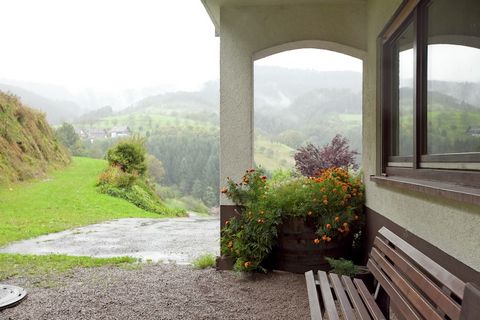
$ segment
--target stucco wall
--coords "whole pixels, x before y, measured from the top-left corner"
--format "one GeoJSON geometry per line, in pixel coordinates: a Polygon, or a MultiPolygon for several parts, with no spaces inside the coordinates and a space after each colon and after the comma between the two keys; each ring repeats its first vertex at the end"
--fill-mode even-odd
{"type": "Polygon", "coordinates": [[[386,217],[476,270],[480,271],[480,208],[417,193],[407,192],[399,189],[378,187],[374,182],[370,182],[368,177],[374,174],[379,160],[379,153],[377,149],[377,143],[381,129],[377,120],[379,107],[376,102],[377,78],[377,37],[388,20],[400,4],[402,0],[368,0],[368,51],[364,71],[363,139],[363,164],[366,180],[367,194],[367,206],[386,217]]]}
{"type": "MultiPolygon", "coordinates": [[[[300,47],[313,47],[334,50],[362,58],[366,51],[366,15],[364,3],[350,4],[326,3],[313,6],[258,6],[222,7],[220,11],[220,85],[221,89],[220,102],[220,137],[220,172],[222,184],[226,177],[239,178],[253,163],[253,60],[269,54],[300,47]]],[[[230,204],[223,196],[220,204],[230,204]]]]}

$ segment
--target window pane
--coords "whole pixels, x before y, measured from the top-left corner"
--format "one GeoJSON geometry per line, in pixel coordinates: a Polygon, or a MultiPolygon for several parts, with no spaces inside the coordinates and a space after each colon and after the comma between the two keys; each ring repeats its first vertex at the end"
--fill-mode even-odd
{"type": "Polygon", "coordinates": [[[432,154],[437,154],[471,152],[480,152],[480,0],[435,0],[428,9],[428,36],[427,59],[428,77],[427,114],[427,153],[432,154]]]}
{"type": "Polygon", "coordinates": [[[393,55],[396,69],[393,75],[394,78],[392,82],[394,86],[393,90],[392,101],[393,108],[392,121],[393,155],[398,156],[411,156],[413,153],[413,119],[414,97],[414,79],[413,75],[414,67],[414,57],[413,44],[414,38],[413,29],[413,24],[410,24],[394,43],[393,48],[393,55]]]}

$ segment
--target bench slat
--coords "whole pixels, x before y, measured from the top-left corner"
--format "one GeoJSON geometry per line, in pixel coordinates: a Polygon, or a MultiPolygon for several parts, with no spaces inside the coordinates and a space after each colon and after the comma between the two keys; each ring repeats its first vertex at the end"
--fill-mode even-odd
{"type": "Polygon", "coordinates": [[[422,268],[452,291],[456,295],[463,300],[463,294],[465,287],[465,283],[442,267],[431,259],[412,246],[395,234],[383,226],[378,232],[393,244],[422,268]]]}
{"type": "Polygon", "coordinates": [[[309,303],[311,318],[313,320],[322,320],[322,317],[317,290],[315,281],[313,271],[309,271],[305,273],[305,275],[307,288],[309,303]]]}
{"type": "Polygon", "coordinates": [[[460,316],[460,306],[449,296],[443,291],[431,280],[426,276],[417,268],[392,248],[383,240],[377,237],[374,239],[374,246],[376,247],[391,260],[392,260],[396,267],[409,277],[415,285],[419,288],[444,312],[453,320],[458,320],[460,316]]]}
{"type": "Polygon", "coordinates": [[[339,320],[339,318],[334,301],[329,283],[326,272],[322,271],[318,271],[318,275],[320,283],[321,293],[325,308],[328,315],[329,320],[339,320]]]}
{"type": "Polygon", "coordinates": [[[386,260],[376,248],[372,248],[371,257],[375,260],[377,264],[385,273],[390,278],[392,282],[396,287],[407,299],[411,304],[419,313],[427,319],[438,320],[442,320],[442,318],[426,300],[423,296],[418,293],[411,284],[407,282],[403,276],[386,260]]]}
{"type": "Polygon", "coordinates": [[[352,281],[350,277],[343,275],[342,278],[346,290],[349,296],[353,306],[356,311],[358,316],[359,316],[360,320],[370,320],[371,318],[367,310],[352,281]]]}
{"type": "Polygon", "coordinates": [[[342,284],[338,275],[333,273],[329,273],[330,279],[332,283],[338,302],[339,300],[341,310],[342,310],[343,315],[346,320],[354,320],[356,319],[350,303],[344,289],[342,284]]]}
{"type": "Polygon", "coordinates": [[[420,320],[421,318],[414,310],[404,298],[397,290],[390,281],[383,273],[380,269],[380,267],[375,263],[373,259],[369,259],[367,266],[381,286],[387,293],[390,298],[390,301],[394,303],[398,308],[406,319],[413,319],[420,320]]]}
{"type": "Polygon", "coordinates": [[[357,287],[358,291],[374,320],[386,320],[386,318],[382,313],[375,301],[373,297],[368,290],[364,283],[364,282],[359,279],[354,279],[353,281],[357,287]]]}

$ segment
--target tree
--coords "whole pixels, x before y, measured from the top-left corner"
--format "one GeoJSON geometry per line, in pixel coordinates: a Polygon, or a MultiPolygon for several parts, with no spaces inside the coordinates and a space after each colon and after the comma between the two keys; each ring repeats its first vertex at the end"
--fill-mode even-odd
{"type": "Polygon", "coordinates": [[[154,156],[152,155],[147,155],[147,172],[150,178],[151,177],[156,183],[161,183],[165,176],[165,170],[163,166],[163,163],[154,156]]]}
{"type": "Polygon", "coordinates": [[[351,167],[354,169],[358,168],[355,158],[359,153],[354,150],[350,150],[347,139],[341,135],[337,134],[330,143],[324,146],[320,149],[316,146],[312,144],[308,144],[307,146],[299,148],[294,156],[296,164],[295,165],[298,170],[305,176],[315,176],[320,170],[332,167],[342,167],[346,168],[351,167]]]}
{"type": "Polygon", "coordinates": [[[145,143],[144,139],[137,137],[134,137],[120,141],[107,151],[106,158],[110,166],[118,166],[123,171],[129,173],[137,172],[140,175],[144,175],[147,169],[146,158],[146,154],[145,143]]]}
{"type": "Polygon", "coordinates": [[[193,184],[191,194],[195,197],[201,199],[203,195],[204,191],[204,187],[202,183],[199,179],[196,179],[193,184]]]}
{"type": "Polygon", "coordinates": [[[74,127],[70,124],[65,122],[56,131],[56,135],[58,140],[69,149],[73,156],[78,156],[84,154],[85,149],[81,140],[79,136],[75,131],[74,127]]]}
{"type": "Polygon", "coordinates": [[[289,129],[291,130],[288,130],[284,131],[278,135],[278,141],[291,147],[292,148],[297,148],[304,142],[306,138],[304,134],[298,131],[289,129]]]}

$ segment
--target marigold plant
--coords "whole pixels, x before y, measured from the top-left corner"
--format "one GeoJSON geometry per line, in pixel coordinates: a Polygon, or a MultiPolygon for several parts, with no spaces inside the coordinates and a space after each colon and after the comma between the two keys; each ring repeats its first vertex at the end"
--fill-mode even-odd
{"type": "Polygon", "coordinates": [[[318,176],[312,177],[288,177],[282,181],[269,182],[261,170],[248,169],[239,183],[228,178],[227,186],[221,192],[241,207],[238,217],[228,220],[222,230],[221,246],[222,254],[231,256],[236,260],[235,269],[242,271],[250,271],[263,269],[262,263],[271,251],[277,238],[277,227],[285,219],[294,217],[308,219],[314,222],[316,229],[316,237],[311,241],[318,245],[325,245],[332,241],[339,240],[357,231],[362,221],[362,211],[364,200],[364,189],[360,176],[352,176],[347,169],[337,168],[331,168],[320,171],[318,176]]]}

